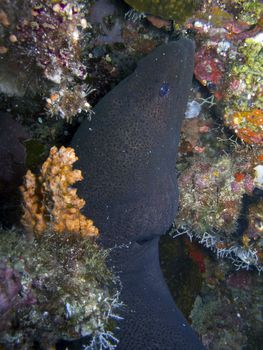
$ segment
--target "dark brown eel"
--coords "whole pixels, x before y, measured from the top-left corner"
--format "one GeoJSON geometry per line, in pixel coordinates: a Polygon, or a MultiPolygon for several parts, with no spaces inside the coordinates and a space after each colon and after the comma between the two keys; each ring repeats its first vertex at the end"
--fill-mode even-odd
{"type": "Polygon", "coordinates": [[[120,83],[101,100],[94,109],[95,114],[91,121],[84,121],[75,134],[72,144],[79,158],[78,166],[83,172],[85,181],[78,185],[79,194],[87,201],[83,212],[94,220],[95,224],[100,230],[100,243],[106,247],[116,247],[112,251],[109,264],[120,277],[122,285],[121,299],[127,304],[121,314],[123,320],[118,322],[115,334],[119,340],[117,350],[172,350],[204,349],[198,338],[174,303],[160,270],[158,245],[159,237],[169,229],[176,215],[178,200],[177,177],[175,167],[181,124],[185,110],[193,73],[194,44],[189,39],[182,39],[162,45],[140,61],[134,73],[120,83]]]}

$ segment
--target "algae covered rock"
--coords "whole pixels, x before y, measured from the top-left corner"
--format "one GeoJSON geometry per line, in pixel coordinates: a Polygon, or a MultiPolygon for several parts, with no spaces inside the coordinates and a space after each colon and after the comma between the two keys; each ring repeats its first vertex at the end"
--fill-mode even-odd
{"type": "Polygon", "coordinates": [[[85,16],[86,7],[84,3],[78,0],[54,1],[16,0],[12,1],[2,0],[0,4],[0,93],[10,97],[23,97],[30,101],[29,97],[36,96],[46,99],[46,108],[49,116],[58,116],[70,122],[74,116],[82,111],[89,112],[90,106],[86,99],[88,88],[84,82],[87,76],[86,67],[82,62],[81,53],[81,40],[88,25],[85,16]]]}
{"type": "Polygon", "coordinates": [[[150,13],[150,14],[168,19],[172,19],[179,23],[183,23],[185,19],[191,16],[201,5],[203,1],[201,0],[193,1],[195,0],[184,0],[186,1],[178,0],[124,0],[136,10],[140,12],[150,13]]]}
{"type": "Polygon", "coordinates": [[[237,49],[237,59],[232,64],[229,73],[229,86],[226,91],[225,102],[226,107],[225,110],[224,117],[226,125],[230,127],[240,139],[249,144],[263,144],[263,133],[262,129],[263,115],[263,99],[261,91],[262,91],[263,61],[263,45],[261,35],[259,34],[253,38],[246,39],[237,49]]]}
{"type": "Polygon", "coordinates": [[[89,345],[91,349],[96,347],[100,341],[111,343],[116,340],[113,336],[108,327],[115,308],[119,305],[115,279],[106,266],[105,261],[107,253],[99,248],[93,240],[79,236],[74,236],[70,233],[56,234],[48,231],[38,239],[31,241],[25,238],[22,232],[1,230],[0,261],[0,344],[6,349],[32,349],[35,345],[46,348],[61,339],[70,340],[89,335],[89,345]]]}

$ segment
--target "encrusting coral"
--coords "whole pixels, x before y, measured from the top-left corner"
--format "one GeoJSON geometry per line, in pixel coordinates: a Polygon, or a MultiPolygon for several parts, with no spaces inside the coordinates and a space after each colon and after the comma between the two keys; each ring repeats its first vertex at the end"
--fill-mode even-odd
{"type": "Polygon", "coordinates": [[[39,176],[34,175],[29,169],[26,175],[24,184],[21,188],[24,203],[23,207],[24,213],[22,219],[22,223],[30,233],[39,236],[48,228],[54,232],[59,233],[65,232],[74,233],[78,233],[84,236],[97,236],[99,231],[93,224],[92,220],[86,218],[80,211],[85,204],[84,200],[79,198],[77,194],[77,189],[70,187],[75,183],[82,180],[83,178],[80,170],[72,169],[72,166],[77,160],[74,150],[70,147],[66,148],[63,145],[59,150],[55,146],[51,148],[49,156],[42,166],[39,176]]]}

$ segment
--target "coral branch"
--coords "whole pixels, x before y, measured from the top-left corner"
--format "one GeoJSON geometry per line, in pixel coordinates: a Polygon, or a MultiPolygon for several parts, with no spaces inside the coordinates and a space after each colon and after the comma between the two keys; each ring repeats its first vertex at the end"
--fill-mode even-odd
{"type": "Polygon", "coordinates": [[[84,200],[78,197],[76,189],[71,187],[75,183],[82,180],[83,178],[80,170],[73,170],[72,165],[78,160],[73,149],[62,146],[59,150],[55,147],[51,148],[49,156],[42,166],[40,174],[37,178],[30,170],[26,173],[24,184],[21,188],[24,202],[24,213],[21,221],[28,231],[38,236],[44,232],[48,225],[55,233],[61,233],[66,231],[72,233],[79,233],[84,236],[94,236],[98,235],[98,229],[93,225],[93,221],[85,217],[80,211],[85,204],[84,200]]]}

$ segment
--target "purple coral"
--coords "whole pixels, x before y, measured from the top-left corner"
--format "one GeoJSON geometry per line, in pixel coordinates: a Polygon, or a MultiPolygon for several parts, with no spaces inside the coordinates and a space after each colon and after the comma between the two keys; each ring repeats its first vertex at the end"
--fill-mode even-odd
{"type": "Polygon", "coordinates": [[[36,300],[31,290],[29,288],[28,290],[23,287],[21,279],[19,272],[14,269],[7,266],[4,262],[0,262],[0,332],[4,331],[8,327],[8,323],[14,316],[14,314],[18,313],[20,309],[26,308],[36,303],[36,300]]]}
{"type": "MultiPolygon", "coordinates": [[[[16,303],[19,296],[19,292],[20,292],[22,288],[20,276],[19,276],[18,272],[13,269],[9,268],[4,264],[0,264],[0,313],[2,316],[13,308],[16,303]]],[[[1,322],[0,325],[1,327],[1,322]]]]}

